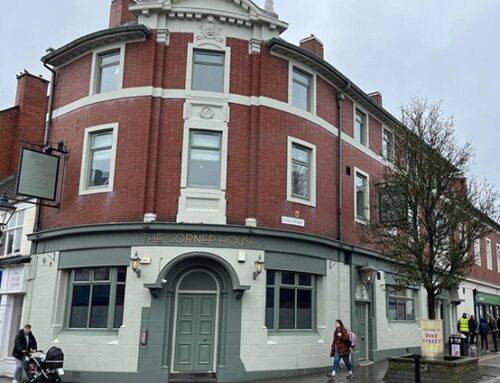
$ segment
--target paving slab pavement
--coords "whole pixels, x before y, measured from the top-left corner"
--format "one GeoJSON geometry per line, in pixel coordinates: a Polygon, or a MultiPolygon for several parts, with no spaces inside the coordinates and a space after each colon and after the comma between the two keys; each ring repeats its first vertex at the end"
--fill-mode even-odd
{"type": "MultiPolygon", "coordinates": [[[[355,367],[353,371],[355,375],[353,379],[347,379],[347,371],[344,370],[340,371],[334,383],[343,383],[347,382],[358,383],[384,383],[383,379],[387,368],[387,361],[385,360],[368,365],[355,367]]],[[[500,383],[500,353],[491,353],[480,357],[480,368],[483,378],[479,383],[500,383]]],[[[275,379],[254,381],[245,383],[332,383],[326,376],[328,369],[323,373],[318,373],[299,377],[275,379]]],[[[5,377],[0,377],[0,383],[11,383],[12,379],[5,377]]]]}

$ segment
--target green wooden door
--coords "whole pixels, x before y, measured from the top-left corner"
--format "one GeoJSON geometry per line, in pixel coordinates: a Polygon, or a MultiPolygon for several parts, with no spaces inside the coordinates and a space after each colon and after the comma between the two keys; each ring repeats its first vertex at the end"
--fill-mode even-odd
{"type": "Polygon", "coordinates": [[[178,294],[178,301],[175,354],[175,361],[174,363],[176,371],[213,371],[214,354],[216,297],[216,294],[178,294]]]}
{"type": "Polygon", "coordinates": [[[367,311],[367,303],[358,303],[355,305],[354,318],[354,326],[353,330],[357,336],[357,343],[356,350],[358,353],[358,360],[367,360],[367,325],[366,321],[367,311]]]}

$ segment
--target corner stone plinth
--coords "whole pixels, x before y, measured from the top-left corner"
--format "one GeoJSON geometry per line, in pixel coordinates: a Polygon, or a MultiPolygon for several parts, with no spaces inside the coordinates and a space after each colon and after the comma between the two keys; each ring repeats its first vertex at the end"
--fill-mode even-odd
{"type": "MultiPolygon", "coordinates": [[[[467,383],[478,382],[482,379],[479,371],[478,358],[445,356],[444,358],[430,360],[426,359],[420,359],[420,377],[422,383],[440,383],[444,382],[451,383],[467,383]]],[[[411,356],[404,356],[400,357],[392,357],[388,358],[388,368],[384,380],[387,383],[413,383],[415,380],[415,359],[411,356]]]]}

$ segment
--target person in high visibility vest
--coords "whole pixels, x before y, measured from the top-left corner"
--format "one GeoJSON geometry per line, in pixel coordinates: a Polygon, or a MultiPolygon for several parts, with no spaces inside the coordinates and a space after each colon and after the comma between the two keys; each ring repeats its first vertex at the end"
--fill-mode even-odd
{"type": "Polygon", "coordinates": [[[469,336],[469,323],[467,315],[467,313],[463,313],[462,317],[460,318],[459,319],[457,325],[457,330],[468,338],[469,336]]]}

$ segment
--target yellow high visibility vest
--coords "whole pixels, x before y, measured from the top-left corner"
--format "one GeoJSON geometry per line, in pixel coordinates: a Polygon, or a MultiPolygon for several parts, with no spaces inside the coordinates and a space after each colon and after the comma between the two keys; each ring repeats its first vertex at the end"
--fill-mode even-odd
{"type": "Polygon", "coordinates": [[[460,332],[469,332],[468,319],[466,318],[461,317],[459,321],[460,321],[460,332]]]}

